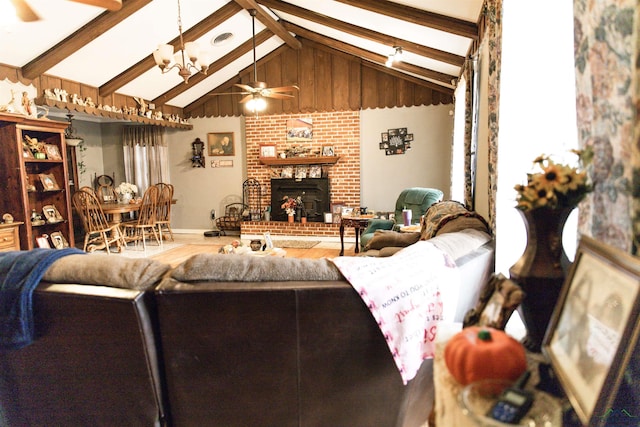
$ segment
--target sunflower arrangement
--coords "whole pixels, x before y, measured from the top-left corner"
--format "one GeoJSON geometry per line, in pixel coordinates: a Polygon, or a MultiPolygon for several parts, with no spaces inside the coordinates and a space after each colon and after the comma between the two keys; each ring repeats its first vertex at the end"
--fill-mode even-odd
{"type": "Polygon", "coordinates": [[[578,157],[578,164],[574,166],[555,162],[547,155],[541,155],[532,162],[539,171],[527,174],[527,185],[519,184],[514,187],[517,192],[516,200],[517,208],[525,211],[545,207],[553,209],[576,206],[593,189],[587,174],[586,168],[590,163],[593,157],[593,151],[589,148],[570,151],[578,157]]]}

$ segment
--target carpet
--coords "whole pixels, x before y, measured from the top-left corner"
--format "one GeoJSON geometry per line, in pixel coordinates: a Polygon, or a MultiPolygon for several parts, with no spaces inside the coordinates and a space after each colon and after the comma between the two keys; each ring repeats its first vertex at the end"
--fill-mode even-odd
{"type": "Polygon", "coordinates": [[[305,240],[282,240],[272,239],[274,247],[281,248],[309,249],[319,244],[319,241],[305,240]]]}

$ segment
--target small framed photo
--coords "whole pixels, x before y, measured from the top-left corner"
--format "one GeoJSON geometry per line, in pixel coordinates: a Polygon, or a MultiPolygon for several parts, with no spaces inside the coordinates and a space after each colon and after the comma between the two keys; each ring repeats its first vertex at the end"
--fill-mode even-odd
{"type": "Polygon", "coordinates": [[[343,217],[345,217],[352,216],[353,212],[353,208],[349,207],[343,207],[341,213],[343,217]]]}
{"type": "Polygon", "coordinates": [[[270,232],[266,232],[264,233],[265,243],[266,249],[273,249],[274,247],[273,242],[270,235],[270,232]]]}
{"type": "Polygon", "coordinates": [[[295,179],[298,180],[305,179],[307,176],[307,167],[305,166],[297,166],[295,170],[295,179]]]}
{"type": "Polygon", "coordinates": [[[41,248],[51,248],[51,246],[49,242],[49,236],[46,234],[44,234],[36,238],[36,242],[38,247],[41,248]]]}
{"type": "Polygon", "coordinates": [[[335,154],[334,147],[331,145],[325,145],[323,146],[322,147],[322,156],[324,157],[328,157],[335,156],[335,154]]]}
{"type": "Polygon", "coordinates": [[[333,223],[332,213],[330,212],[324,212],[324,223],[329,224],[333,223]]]}
{"type": "Polygon", "coordinates": [[[381,133],[381,142],[386,143],[388,143],[389,139],[389,135],[388,132],[385,132],[381,133]]]}
{"type": "Polygon", "coordinates": [[[311,165],[309,168],[309,178],[321,178],[322,176],[322,167],[319,165],[311,165]]]}
{"type": "Polygon", "coordinates": [[[64,221],[63,217],[61,215],[57,209],[54,205],[46,205],[44,206],[43,207],[43,213],[47,222],[50,223],[56,223],[64,221]]]}
{"type": "Polygon", "coordinates": [[[67,248],[69,247],[69,243],[61,232],[58,231],[56,232],[51,233],[50,237],[51,241],[56,249],[60,249],[67,248]]]}
{"type": "Polygon", "coordinates": [[[293,166],[283,166],[281,173],[281,178],[293,178],[293,166]]]}
{"type": "Polygon", "coordinates": [[[57,183],[53,174],[47,174],[41,173],[40,175],[39,173],[39,178],[42,185],[44,191],[53,191],[60,190],[60,188],[57,183]]]}
{"type": "Polygon", "coordinates": [[[57,146],[52,144],[45,144],[44,146],[44,150],[48,159],[57,161],[62,160],[62,157],[59,150],[57,146]]]}
{"type": "Polygon", "coordinates": [[[492,275],[480,294],[479,299],[475,307],[467,312],[464,318],[463,327],[472,326],[483,326],[492,327],[497,329],[504,330],[512,314],[520,304],[524,297],[524,293],[518,284],[512,280],[507,278],[502,273],[492,275]]]}
{"type": "Polygon", "coordinates": [[[342,219],[342,212],[344,207],[346,207],[344,204],[340,203],[331,203],[331,208],[332,220],[334,224],[340,224],[342,219]]]}
{"type": "Polygon", "coordinates": [[[226,132],[224,133],[207,133],[208,141],[208,150],[209,156],[231,156],[235,155],[234,144],[234,132],[226,132]]]}
{"type": "Polygon", "coordinates": [[[604,425],[607,420],[607,410],[611,408],[627,366],[635,348],[640,330],[636,327],[640,310],[640,260],[623,251],[583,235],[579,243],[575,259],[562,289],[543,342],[543,352],[550,361],[553,370],[583,425],[598,426],[604,425]]]}
{"type": "Polygon", "coordinates": [[[33,153],[29,147],[25,144],[23,144],[23,158],[28,159],[34,159],[34,157],[33,153]]]}
{"type": "Polygon", "coordinates": [[[260,154],[259,152],[260,157],[265,158],[275,158],[277,157],[276,146],[275,144],[261,144],[260,147],[260,154]]]}

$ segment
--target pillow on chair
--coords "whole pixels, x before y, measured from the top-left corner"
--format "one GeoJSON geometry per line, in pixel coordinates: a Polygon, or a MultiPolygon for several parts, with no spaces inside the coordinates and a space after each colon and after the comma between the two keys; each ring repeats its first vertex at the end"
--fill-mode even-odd
{"type": "Polygon", "coordinates": [[[434,237],[439,234],[458,231],[469,228],[476,229],[491,234],[489,227],[485,219],[478,213],[467,210],[465,206],[461,203],[453,200],[449,200],[436,203],[430,206],[423,218],[423,222],[421,232],[421,240],[427,240],[434,237]]]}
{"type": "Polygon", "coordinates": [[[405,233],[387,230],[376,230],[371,239],[365,246],[365,250],[376,249],[381,249],[387,247],[405,247],[415,243],[420,239],[420,232],[409,232],[405,233]]]}

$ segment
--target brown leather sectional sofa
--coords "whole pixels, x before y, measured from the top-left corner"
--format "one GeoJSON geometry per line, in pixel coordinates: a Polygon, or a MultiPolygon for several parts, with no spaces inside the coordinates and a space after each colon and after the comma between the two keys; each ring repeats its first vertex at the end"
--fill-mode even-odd
{"type": "MultiPolygon", "coordinates": [[[[293,280],[273,280],[276,276],[265,274],[267,281],[237,281],[221,273],[219,278],[200,274],[205,280],[185,281],[175,277],[177,269],[157,268],[152,261],[118,258],[123,265],[117,268],[153,285],[144,290],[118,288],[99,254],[67,256],[56,262],[34,294],[37,337],[31,345],[20,350],[0,352],[0,426],[197,426],[352,427],[419,426],[425,423],[432,403],[431,360],[426,360],[416,378],[404,386],[378,326],[356,292],[325,260],[297,260],[273,257],[268,262],[283,266],[293,280]],[[99,270],[87,280],[78,280],[88,269],[99,270]],[[94,286],[101,276],[109,286],[94,286]],[[82,269],[73,257],[82,257],[82,269]]],[[[455,259],[463,279],[455,320],[461,321],[466,310],[474,306],[480,289],[493,270],[493,244],[489,242],[455,259]]],[[[250,266],[246,256],[209,255],[225,261],[244,263],[248,276],[261,274],[250,266]]],[[[209,262],[202,258],[203,265],[185,268],[196,270],[209,262]]]]}

